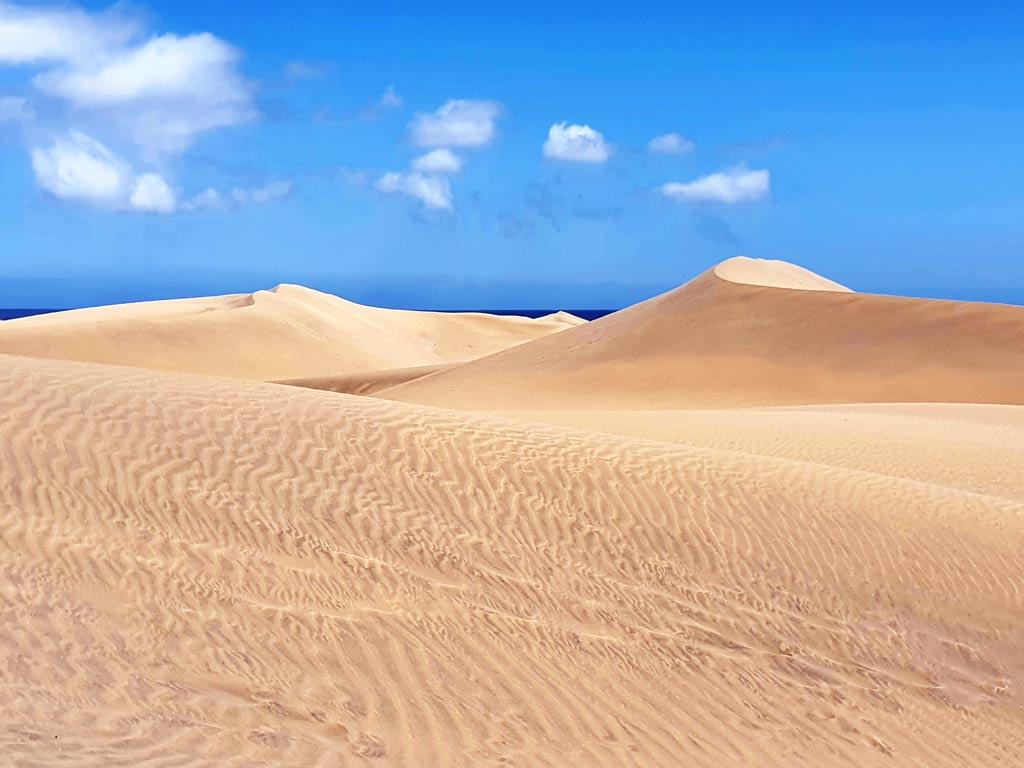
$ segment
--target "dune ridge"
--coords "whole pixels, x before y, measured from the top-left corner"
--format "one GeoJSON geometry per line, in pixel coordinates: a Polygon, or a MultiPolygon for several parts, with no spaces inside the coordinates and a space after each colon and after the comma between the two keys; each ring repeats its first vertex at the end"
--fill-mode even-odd
{"type": "Polygon", "coordinates": [[[563,319],[539,320],[516,316],[395,310],[364,306],[302,286],[281,285],[269,291],[207,298],[158,301],[67,311],[7,321],[0,325],[0,353],[121,365],[261,381],[345,375],[360,371],[442,364],[467,360],[573,326],[563,319]]]}
{"type": "Polygon", "coordinates": [[[712,269],[678,289],[581,326],[377,393],[381,397],[443,406],[487,410],[531,410],[724,408],[871,402],[943,402],[1024,404],[1024,307],[908,298],[854,293],[802,269],[738,257],[712,269]]]}
{"type": "Polygon", "coordinates": [[[158,762],[176,755],[207,764],[393,765],[1012,765],[1024,760],[1020,679],[1024,670],[1024,596],[1015,584],[1024,564],[1024,504],[959,488],[808,463],[283,386],[0,355],[0,517],[4,626],[0,750],[15,762],[62,765],[158,762]]]}

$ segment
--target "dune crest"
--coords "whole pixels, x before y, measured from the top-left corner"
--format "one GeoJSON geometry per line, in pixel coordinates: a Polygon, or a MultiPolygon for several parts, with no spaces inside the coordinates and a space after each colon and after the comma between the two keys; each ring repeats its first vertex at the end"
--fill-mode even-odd
{"type": "Polygon", "coordinates": [[[268,291],[216,297],[138,303],[68,311],[0,323],[0,353],[93,362],[257,380],[338,376],[362,371],[444,364],[468,360],[574,326],[574,322],[561,319],[544,320],[473,313],[417,312],[365,306],[301,286],[282,284],[268,291]]]}
{"type": "Polygon", "coordinates": [[[734,283],[801,290],[814,290],[844,292],[852,292],[850,289],[815,273],[791,263],[779,260],[754,259],[743,256],[737,256],[722,262],[713,268],[714,274],[720,278],[734,283]]]}
{"type": "Polygon", "coordinates": [[[377,393],[381,397],[442,406],[486,410],[524,410],[720,408],[870,402],[968,402],[1024,405],[1024,308],[1004,305],[918,299],[853,293],[794,265],[732,259],[674,290],[592,322],[377,393]],[[773,286],[752,284],[746,280],[777,283],[773,286]]]}

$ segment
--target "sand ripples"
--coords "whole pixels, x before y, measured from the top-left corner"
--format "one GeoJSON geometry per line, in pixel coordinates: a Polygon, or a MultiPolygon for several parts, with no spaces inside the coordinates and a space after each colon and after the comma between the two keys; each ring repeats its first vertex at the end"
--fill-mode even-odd
{"type": "Polygon", "coordinates": [[[27,764],[77,764],[516,765],[819,765],[827,761],[913,765],[1015,764],[1024,761],[1021,714],[1024,508],[1015,498],[849,466],[596,432],[299,389],[71,363],[0,357],[0,613],[3,619],[0,753],[27,764]]]}

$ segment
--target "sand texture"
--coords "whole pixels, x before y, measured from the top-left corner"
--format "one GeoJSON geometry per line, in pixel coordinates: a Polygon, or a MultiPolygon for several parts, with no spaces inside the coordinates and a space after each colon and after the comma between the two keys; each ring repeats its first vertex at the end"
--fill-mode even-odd
{"type": "Polygon", "coordinates": [[[319,336],[301,342],[330,360],[295,386],[253,380],[315,359],[314,355],[277,366],[236,353],[209,377],[177,347],[165,353],[153,328],[190,329],[196,359],[215,360],[200,344],[203,326],[218,340],[301,326],[295,307],[251,314],[259,333],[216,299],[95,311],[97,324],[58,317],[21,325],[53,345],[33,356],[0,355],[0,764],[22,766],[916,766],[1024,766],[1024,443],[1019,308],[858,295],[794,266],[743,260],[714,269],[683,288],[594,323],[557,325],[487,317],[378,321],[346,336],[339,317],[324,323],[351,346],[337,350],[319,336]],[[527,328],[538,337],[472,362],[408,360],[436,343],[452,358],[507,341],[527,328]],[[121,334],[129,340],[118,365],[50,358],[67,344],[76,358],[101,358],[121,334]],[[371,353],[370,333],[380,333],[387,360],[356,359],[356,340],[371,353]]]}

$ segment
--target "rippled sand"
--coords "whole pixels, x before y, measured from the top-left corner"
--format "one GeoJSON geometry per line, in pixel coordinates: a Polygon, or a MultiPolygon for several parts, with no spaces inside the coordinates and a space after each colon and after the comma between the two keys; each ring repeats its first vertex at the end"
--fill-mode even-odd
{"type": "MultiPolygon", "coordinates": [[[[446,328],[445,355],[466,355],[484,326],[491,344],[526,343],[475,362],[416,358],[440,331],[406,317],[383,334],[404,351],[392,361],[346,368],[332,345],[282,366],[264,362],[229,310],[121,309],[117,327],[89,328],[80,316],[0,324],[0,357],[0,763],[18,765],[579,766],[1008,766],[1024,764],[1024,409],[1020,405],[1022,308],[862,296],[787,265],[733,262],[666,296],[587,325],[558,319],[559,328],[470,321],[471,330],[446,328]],[[172,316],[191,329],[196,368],[190,371],[186,346],[162,350],[152,328],[172,316]],[[200,328],[207,319],[217,339],[236,334],[240,346],[213,372],[200,328]],[[699,362],[713,336],[729,353],[699,362]],[[304,387],[254,381],[260,378],[303,378],[304,387]],[[839,303],[819,316],[807,316],[823,297],[839,303]],[[882,321],[900,332],[880,343],[882,321]],[[772,356],[750,351],[767,338],[772,356]],[[894,307],[885,318],[856,317],[894,307]]],[[[275,320],[298,339],[288,310],[275,320]]],[[[345,337],[369,348],[370,329],[345,337]]]]}

